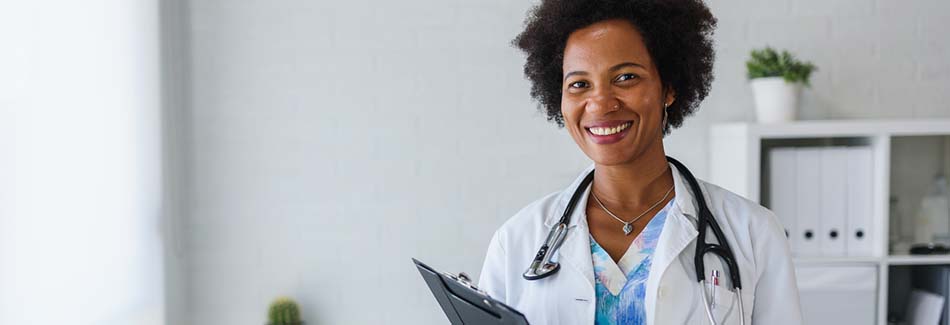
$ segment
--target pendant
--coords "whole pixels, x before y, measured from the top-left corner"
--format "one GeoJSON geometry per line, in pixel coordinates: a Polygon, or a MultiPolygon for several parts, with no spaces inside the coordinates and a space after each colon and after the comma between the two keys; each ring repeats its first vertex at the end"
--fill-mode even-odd
{"type": "Polygon", "coordinates": [[[625,235],[629,235],[633,230],[634,228],[632,224],[631,224],[628,223],[624,225],[623,230],[625,235]]]}

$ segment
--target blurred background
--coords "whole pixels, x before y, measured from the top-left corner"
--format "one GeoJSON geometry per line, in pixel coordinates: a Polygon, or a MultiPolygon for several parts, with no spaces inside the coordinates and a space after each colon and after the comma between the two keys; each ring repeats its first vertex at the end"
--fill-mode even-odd
{"type": "MultiPolygon", "coordinates": [[[[589,162],[566,133],[547,121],[529,96],[529,85],[522,74],[523,55],[510,45],[534,1],[489,0],[321,1],[114,0],[70,1],[0,1],[0,257],[0,324],[265,324],[268,304],[278,295],[296,298],[306,324],[441,324],[447,321],[410,261],[414,256],[443,271],[465,271],[476,278],[493,231],[528,202],[565,187],[589,162]]],[[[798,120],[934,119],[950,117],[950,41],[950,2],[942,0],[711,0],[707,3],[719,21],[715,36],[717,56],[713,89],[699,111],[666,139],[667,153],[682,160],[700,179],[710,178],[713,154],[706,143],[712,126],[727,122],[756,122],[754,103],[745,67],[750,50],[768,45],[786,49],[818,66],[801,98],[798,120]]]]}

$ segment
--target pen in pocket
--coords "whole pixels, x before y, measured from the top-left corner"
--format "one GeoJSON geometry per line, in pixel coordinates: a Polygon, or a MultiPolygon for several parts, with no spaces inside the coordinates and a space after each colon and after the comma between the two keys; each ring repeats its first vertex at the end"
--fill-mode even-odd
{"type": "Polygon", "coordinates": [[[717,291],[719,286],[720,270],[712,270],[711,275],[711,282],[710,280],[711,287],[712,297],[710,305],[711,309],[715,309],[718,303],[717,298],[717,291]]]}

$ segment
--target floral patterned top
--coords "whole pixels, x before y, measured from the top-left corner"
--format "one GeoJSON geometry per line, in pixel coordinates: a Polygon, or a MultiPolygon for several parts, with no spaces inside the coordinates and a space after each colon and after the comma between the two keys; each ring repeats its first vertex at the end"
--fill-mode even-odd
{"type": "Polygon", "coordinates": [[[663,228],[668,212],[674,204],[672,199],[668,204],[657,213],[634,240],[618,263],[615,263],[605,250],[591,237],[590,242],[596,286],[595,291],[596,302],[595,313],[595,324],[618,324],[633,325],[646,324],[645,299],[646,283],[652,263],[652,259],[659,236],[663,228]]]}

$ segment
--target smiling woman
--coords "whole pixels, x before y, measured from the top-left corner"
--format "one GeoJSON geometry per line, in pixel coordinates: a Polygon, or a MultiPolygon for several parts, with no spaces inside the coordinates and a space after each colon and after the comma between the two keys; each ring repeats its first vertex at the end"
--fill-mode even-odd
{"type": "Polygon", "coordinates": [[[549,120],[566,129],[580,150],[594,162],[568,188],[544,197],[525,207],[497,230],[489,246],[479,285],[493,297],[515,307],[534,324],[801,324],[801,316],[792,263],[783,230],[772,213],[757,204],[709,183],[695,180],[683,165],[673,169],[665,153],[663,137],[695,111],[709,91],[714,56],[711,35],[717,21],[701,0],[633,0],[623,1],[545,0],[529,16],[525,29],[514,43],[528,54],[524,72],[532,84],[532,93],[549,120]]]}
{"type": "Polygon", "coordinates": [[[564,125],[582,150],[594,160],[606,163],[621,163],[643,155],[646,150],[662,150],[663,129],[668,119],[666,110],[675,99],[675,92],[672,87],[663,85],[659,72],[644,44],[642,36],[628,20],[612,19],[599,22],[572,32],[566,42],[562,63],[564,74],[560,112],[564,125]],[[625,137],[632,132],[633,136],[625,137]]]}
{"type": "MultiPolygon", "coordinates": [[[[646,54],[657,75],[670,90],[678,94],[677,102],[670,105],[668,122],[663,131],[669,133],[669,127],[679,127],[685,117],[693,113],[701,101],[708,93],[713,77],[712,73],[714,53],[711,37],[717,21],[701,1],[598,1],[594,6],[590,1],[576,0],[571,1],[545,1],[537,7],[528,21],[525,30],[514,40],[514,44],[528,55],[525,65],[525,74],[532,83],[531,95],[541,103],[541,108],[552,122],[562,125],[561,104],[562,81],[565,76],[563,62],[568,38],[572,32],[599,22],[613,19],[625,21],[635,27],[640,54],[646,54]]],[[[616,48],[629,43],[632,39],[620,43],[612,43],[616,48]]]]}

